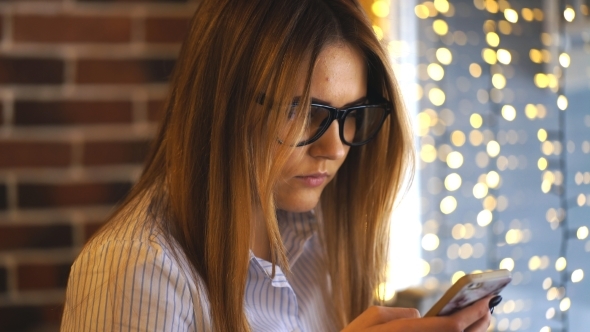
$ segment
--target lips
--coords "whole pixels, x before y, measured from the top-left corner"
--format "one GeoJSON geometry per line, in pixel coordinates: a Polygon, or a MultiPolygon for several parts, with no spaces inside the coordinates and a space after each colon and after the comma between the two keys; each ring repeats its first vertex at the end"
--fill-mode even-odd
{"type": "Polygon", "coordinates": [[[328,174],[326,173],[315,173],[313,174],[299,176],[294,177],[305,185],[305,186],[310,187],[316,187],[320,186],[325,183],[325,182],[328,178],[328,174]]]}

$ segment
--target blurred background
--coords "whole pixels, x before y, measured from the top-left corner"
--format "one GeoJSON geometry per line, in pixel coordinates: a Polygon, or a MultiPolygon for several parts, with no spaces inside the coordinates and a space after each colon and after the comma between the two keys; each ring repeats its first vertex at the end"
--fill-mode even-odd
{"type": "MultiPolygon", "coordinates": [[[[388,48],[415,128],[417,157],[415,180],[392,218],[390,280],[380,286],[383,299],[391,303],[401,299],[404,289],[411,286],[421,298],[441,291],[465,273],[500,268],[512,270],[513,282],[504,292],[490,331],[585,331],[590,324],[590,282],[587,274],[590,268],[589,214],[590,202],[590,2],[586,0],[439,0],[431,1],[361,0],[378,36],[388,48]]],[[[150,140],[155,134],[168,79],[190,18],[199,2],[188,0],[0,0],[0,331],[58,331],[69,267],[84,244],[139,176],[150,140]]]]}
{"type": "Polygon", "coordinates": [[[588,234],[590,203],[590,22],[588,1],[541,0],[478,0],[392,1],[364,1],[377,33],[388,47],[410,111],[413,115],[418,159],[416,179],[402,206],[402,213],[393,217],[391,268],[389,279],[382,287],[390,301],[403,300],[408,295],[398,291],[410,285],[420,285],[411,296],[426,298],[442,290],[466,273],[491,269],[504,268],[512,271],[513,283],[503,292],[504,302],[496,309],[490,331],[586,331],[590,325],[590,283],[585,275],[590,267],[588,234]],[[412,259],[396,257],[412,253],[412,259]]]}

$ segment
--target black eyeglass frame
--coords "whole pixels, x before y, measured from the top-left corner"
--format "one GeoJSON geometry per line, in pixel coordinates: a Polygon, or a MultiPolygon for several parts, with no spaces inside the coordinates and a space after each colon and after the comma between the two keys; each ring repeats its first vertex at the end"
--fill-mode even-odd
{"type": "MultiPolygon", "coordinates": [[[[339,125],[339,135],[342,142],[349,146],[361,146],[366,144],[376,137],[376,136],[380,131],[385,121],[390,114],[392,108],[389,102],[384,101],[379,103],[373,103],[361,105],[340,109],[330,106],[312,102],[311,107],[319,107],[329,111],[329,116],[323,127],[319,129],[315,135],[304,141],[297,143],[296,147],[298,147],[310,144],[318,140],[328,129],[334,120],[337,120],[339,125]],[[383,116],[375,133],[365,140],[357,143],[348,142],[344,137],[344,120],[349,113],[353,111],[367,108],[383,108],[385,111],[383,116]]],[[[294,102],[291,107],[296,107],[299,103],[294,102]]]]}

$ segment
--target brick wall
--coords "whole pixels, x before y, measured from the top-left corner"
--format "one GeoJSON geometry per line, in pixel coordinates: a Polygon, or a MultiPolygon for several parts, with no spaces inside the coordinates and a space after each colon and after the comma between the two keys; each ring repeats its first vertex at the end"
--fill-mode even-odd
{"type": "Polygon", "coordinates": [[[196,0],[38,0],[1,0],[0,5],[0,331],[53,331],[58,329],[70,265],[87,239],[99,226],[117,201],[125,195],[138,175],[150,140],[155,134],[159,110],[167,88],[166,81],[171,70],[190,17],[196,7],[196,0]]]}

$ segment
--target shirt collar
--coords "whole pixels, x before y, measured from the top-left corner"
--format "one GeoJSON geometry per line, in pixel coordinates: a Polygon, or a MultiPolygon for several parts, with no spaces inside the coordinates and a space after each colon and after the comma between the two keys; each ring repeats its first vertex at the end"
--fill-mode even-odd
{"type": "MultiPolygon", "coordinates": [[[[277,210],[277,218],[280,234],[285,247],[287,257],[290,268],[292,268],[304,250],[307,243],[318,231],[318,223],[314,211],[299,213],[289,212],[281,210],[277,210]]],[[[260,271],[264,271],[265,275],[270,278],[272,274],[272,263],[260,258],[256,257],[250,249],[250,261],[257,266],[260,271]]],[[[277,264],[275,267],[275,278],[273,279],[273,286],[278,287],[286,287],[288,283],[283,272],[277,264]]]]}
{"type": "Polygon", "coordinates": [[[277,217],[279,229],[285,248],[290,268],[294,265],[304,249],[306,244],[311,237],[318,232],[318,224],[317,219],[313,210],[301,213],[296,213],[279,210],[277,212],[277,217]]]}

